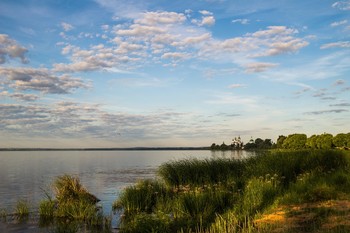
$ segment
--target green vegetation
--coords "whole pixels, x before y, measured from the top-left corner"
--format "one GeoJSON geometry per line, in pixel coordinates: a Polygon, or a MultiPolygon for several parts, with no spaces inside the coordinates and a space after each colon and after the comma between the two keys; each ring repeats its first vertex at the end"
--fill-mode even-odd
{"type": "Polygon", "coordinates": [[[57,178],[53,184],[53,189],[55,194],[55,198],[54,200],[47,195],[49,199],[41,201],[39,208],[40,221],[40,225],[45,226],[49,225],[54,222],[55,222],[56,227],[66,229],[62,232],[77,232],[73,230],[84,226],[93,227],[98,227],[100,231],[105,230],[109,230],[111,224],[106,224],[106,222],[110,223],[110,220],[102,215],[102,210],[95,205],[99,200],[93,195],[88,192],[82,185],[77,177],[73,177],[69,175],[64,175],[57,178]]]}
{"type": "Polygon", "coordinates": [[[331,134],[325,133],[320,135],[312,135],[311,137],[307,138],[305,134],[293,134],[286,137],[282,135],[278,137],[277,144],[277,148],[288,149],[321,149],[326,150],[334,148],[339,148],[346,149],[350,148],[350,133],[345,134],[341,133],[334,136],[331,134]]]}
{"type": "Polygon", "coordinates": [[[16,217],[21,220],[26,219],[29,215],[29,205],[27,201],[23,200],[19,200],[16,205],[15,212],[16,217]]]}
{"type": "Polygon", "coordinates": [[[5,221],[6,221],[7,213],[5,209],[0,209],[0,218],[5,221]]]}
{"type": "MultiPolygon", "coordinates": [[[[135,185],[126,188],[114,205],[114,209],[123,211],[123,216],[121,221],[120,232],[204,232],[208,233],[235,232],[325,232],[345,232],[350,229],[349,225],[342,222],[350,213],[350,209],[340,209],[340,203],[348,203],[350,208],[350,161],[348,152],[339,150],[311,150],[285,151],[273,150],[245,160],[223,159],[208,159],[204,160],[190,159],[165,163],[158,169],[159,179],[141,181],[135,185]],[[272,221],[270,217],[274,214],[284,221],[272,221]],[[329,218],[338,219],[336,224],[332,224],[329,218]],[[301,219],[307,215],[306,222],[301,219]]],[[[293,139],[307,141],[304,136],[296,135],[287,140],[288,145],[293,145],[293,139]]]]}
{"type": "Polygon", "coordinates": [[[252,138],[248,143],[244,144],[240,138],[241,137],[233,139],[231,145],[226,145],[224,142],[220,145],[213,143],[210,147],[211,150],[228,150],[243,149],[250,150],[273,149],[277,148],[280,149],[298,150],[305,149],[321,149],[326,150],[335,148],[346,149],[348,150],[350,147],[350,133],[341,133],[334,136],[331,134],[326,133],[319,135],[313,135],[309,138],[304,134],[300,134],[297,133],[286,136],[280,135],[277,140],[274,144],[271,139],[264,139],[258,138],[254,140],[252,138]]]}

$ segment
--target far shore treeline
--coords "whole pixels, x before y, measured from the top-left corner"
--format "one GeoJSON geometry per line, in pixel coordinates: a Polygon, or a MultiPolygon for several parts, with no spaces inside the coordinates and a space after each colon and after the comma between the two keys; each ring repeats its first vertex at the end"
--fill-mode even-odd
{"type": "Polygon", "coordinates": [[[270,139],[266,139],[256,138],[254,141],[253,137],[249,142],[245,144],[241,141],[240,137],[233,139],[231,144],[228,145],[224,143],[220,144],[213,143],[210,147],[211,150],[237,150],[244,149],[248,150],[257,149],[330,149],[334,148],[345,149],[350,149],[350,133],[340,133],[334,136],[332,134],[326,133],[319,135],[313,135],[308,138],[306,134],[299,133],[295,133],[287,136],[280,135],[275,143],[270,139]]]}

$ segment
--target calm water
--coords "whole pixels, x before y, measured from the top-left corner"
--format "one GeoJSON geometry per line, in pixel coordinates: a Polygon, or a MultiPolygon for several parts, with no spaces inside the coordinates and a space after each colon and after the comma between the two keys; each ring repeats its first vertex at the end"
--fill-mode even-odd
{"type": "Polygon", "coordinates": [[[165,162],[187,158],[212,158],[216,157],[237,158],[243,158],[249,156],[248,152],[241,151],[213,152],[205,151],[22,151],[0,152],[0,210],[4,209],[12,213],[17,201],[23,199],[28,201],[33,209],[37,209],[39,201],[45,198],[45,191],[51,192],[50,183],[58,176],[65,174],[78,175],[83,185],[92,193],[100,199],[105,213],[107,214],[111,213],[112,202],[116,199],[123,188],[134,183],[140,179],[156,177],[156,170],[158,166],[165,162]]]}

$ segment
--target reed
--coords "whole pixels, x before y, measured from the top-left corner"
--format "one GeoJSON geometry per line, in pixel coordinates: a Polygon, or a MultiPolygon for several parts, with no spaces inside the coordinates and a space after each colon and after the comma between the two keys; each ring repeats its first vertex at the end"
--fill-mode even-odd
{"type": "Polygon", "coordinates": [[[165,182],[168,186],[174,186],[178,187],[181,185],[189,185],[202,186],[211,184],[215,184],[219,182],[224,183],[229,183],[236,178],[241,176],[243,171],[242,168],[244,167],[245,161],[239,160],[219,158],[220,159],[206,159],[202,160],[196,159],[189,159],[173,162],[169,162],[164,164],[159,167],[158,172],[159,175],[165,182]]]}
{"type": "MultiPolygon", "coordinates": [[[[317,202],[347,197],[350,199],[350,172],[348,155],[340,151],[304,150],[300,151],[271,151],[245,160],[223,159],[189,159],[166,163],[160,166],[158,173],[161,180],[155,181],[142,181],[133,186],[126,188],[114,205],[116,209],[122,210],[125,216],[122,220],[121,232],[140,232],[141,226],[147,226],[148,232],[237,232],[270,232],[280,226],[262,225],[256,226],[255,221],[267,212],[280,205],[288,205],[317,202]]],[[[310,224],[318,225],[317,217],[310,224]]],[[[295,228],[285,230],[293,232],[295,228]]]]}
{"type": "Polygon", "coordinates": [[[0,209],[0,218],[4,221],[8,220],[7,219],[7,214],[8,216],[6,209],[0,209]]]}
{"type": "Polygon", "coordinates": [[[57,177],[53,184],[53,190],[55,194],[54,199],[47,195],[48,199],[41,202],[39,208],[40,221],[41,225],[48,225],[54,222],[59,232],[61,227],[66,230],[66,228],[55,223],[59,223],[60,221],[73,223],[68,226],[67,231],[74,230],[77,225],[82,226],[87,225],[91,227],[97,226],[99,230],[106,229],[106,221],[102,214],[102,210],[95,205],[99,200],[93,195],[89,193],[85,187],[83,186],[78,178],[66,174],[62,176],[57,177]]]}
{"type": "Polygon", "coordinates": [[[15,214],[17,218],[22,220],[23,219],[27,218],[29,215],[29,203],[25,200],[21,200],[17,201],[17,202],[15,210],[15,214]]]}
{"type": "Polygon", "coordinates": [[[50,200],[42,200],[39,205],[39,213],[40,217],[49,219],[54,217],[54,214],[57,202],[50,200]]]}
{"type": "Polygon", "coordinates": [[[56,179],[53,185],[54,190],[56,194],[56,200],[60,203],[79,200],[83,200],[89,203],[95,204],[99,201],[95,196],[89,193],[86,189],[81,183],[78,177],[74,177],[66,174],[67,175],[60,176],[56,179]]]}
{"type": "Polygon", "coordinates": [[[134,186],[128,187],[123,191],[118,200],[113,203],[113,209],[118,210],[122,209],[126,215],[143,212],[152,212],[158,200],[165,197],[168,199],[171,193],[163,184],[155,180],[143,180],[138,183],[134,186]]]}

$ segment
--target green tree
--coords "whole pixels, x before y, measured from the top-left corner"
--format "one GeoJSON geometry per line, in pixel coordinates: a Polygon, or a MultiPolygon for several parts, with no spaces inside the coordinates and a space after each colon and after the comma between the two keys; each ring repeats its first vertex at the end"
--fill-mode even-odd
{"type": "Polygon", "coordinates": [[[265,139],[264,142],[264,147],[267,149],[271,148],[273,145],[272,140],[270,139],[265,139]]]}
{"type": "Polygon", "coordinates": [[[305,145],[307,140],[307,136],[304,134],[290,134],[292,135],[288,135],[288,136],[284,141],[282,145],[282,148],[289,149],[301,149],[305,148],[305,145]]]}
{"type": "Polygon", "coordinates": [[[346,147],[347,145],[347,135],[348,134],[340,133],[338,134],[334,137],[333,137],[332,141],[335,147],[346,147]]]}
{"type": "Polygon", "coordinates": [[[283,143],[284,141],[287,137],[283,135],[280,135],[277,140],[277,148],[282,148],[283,143]]]}
{"type": "Polygon", "coordinates": [[[317,138],[320,136],[316,135],[312,135],[311,137],[307,138],[306,145],[307,149],[308,148],[316,149],[317,147],[317,138]]]}
{"type": "Polygon", "coordinates": [[[224,142],[220,145],[220,149],[223,150],[227,150],[228,148],[228,147],[224,142]]]}
{"type": "Polygon", "coordinates": [[[256,138],[258,139],[255,139],[255,142],[256,148],[261,149],[265,148],[264,147],[264,140],[260,138],[256,138]]]}
{"type": "Polygon", "coordinates": [[[333,147],[332,138],[333,140],[333,136],[334,135],[325,133],[323,134],[318,136],[316,140],[317,146],[317,148],[322,149],[331,149],[333,147]]]}

